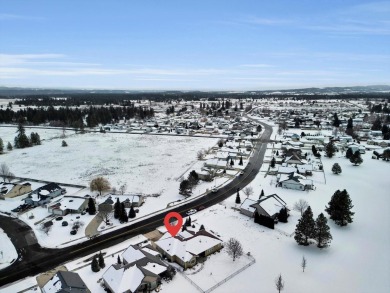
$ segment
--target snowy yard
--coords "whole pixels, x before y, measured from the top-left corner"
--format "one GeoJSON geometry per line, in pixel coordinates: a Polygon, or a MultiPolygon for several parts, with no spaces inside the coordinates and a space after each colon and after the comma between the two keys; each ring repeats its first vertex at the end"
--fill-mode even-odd
{"type": "Polygon", "coordinates": [[[11,241],[5,232],[0,228],[0,244],[1,242],[0,251],[0,269],[2,269],[8,266],[14,262],[17,259],[18,255],[11,241]]]}

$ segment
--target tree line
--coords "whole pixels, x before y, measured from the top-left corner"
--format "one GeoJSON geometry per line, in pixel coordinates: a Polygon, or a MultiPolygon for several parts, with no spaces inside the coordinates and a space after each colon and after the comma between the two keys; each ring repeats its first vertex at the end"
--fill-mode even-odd
{"type": "Polygon", "coordinates": [[[153,108],[139,107],[135,107],[133,103],[129,106],[117,107],[110,106],[110,107],[91,107],[83,109],[64,107],[55,108],[52,106],[47,107],[19,109],[15,111],[9,108],[4,110],[0,108],[0,123],[10,123],[17,122],[21,120],[28,124],[37,125],[45,123],[50,123],[51,126],[61,127],[65,126],[70,127],[81,128],[84,124],[83,119],[85,118],[88,127],[95,127],[100,123],[104,124],[116,122],[123,118],[127,119],[136,118],[143,119],[155,116],[153,108]]]}

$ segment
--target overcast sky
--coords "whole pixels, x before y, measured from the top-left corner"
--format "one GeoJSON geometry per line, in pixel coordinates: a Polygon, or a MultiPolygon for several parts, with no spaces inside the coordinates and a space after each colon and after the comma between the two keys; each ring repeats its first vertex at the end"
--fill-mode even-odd
{"type": "Polygon", "coordinates": [[[390,84],[390,1],[380,2],[349,0],[292,0],[282,1],[182,0],[178,1],[162,0],[140,0],[82,1],[70,0],[40,1],[0,0],[0,85],[9,86],[159,90],[163,89],[202,90],[256,90],[310,87],[390,84]]]}

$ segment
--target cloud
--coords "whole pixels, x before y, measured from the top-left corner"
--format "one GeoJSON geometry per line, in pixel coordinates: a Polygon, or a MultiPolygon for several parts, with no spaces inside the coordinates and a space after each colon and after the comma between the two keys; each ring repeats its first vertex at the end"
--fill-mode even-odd
{"type": "Polygon", "coordinates": [[[3,21],[10,20],[41,20],[44,18],[28,16],[22,15],[12,14],[4,13],[0,13],[0,21],[5,20],[3,21]]]}

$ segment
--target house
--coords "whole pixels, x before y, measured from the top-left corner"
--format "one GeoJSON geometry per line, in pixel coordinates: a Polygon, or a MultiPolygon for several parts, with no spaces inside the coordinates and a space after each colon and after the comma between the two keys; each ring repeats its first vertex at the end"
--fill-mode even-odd
{"type": "Polygon", "coordinates": [[[204,230],[195,231],[185,230],[172,237],[169,233],[165,233],[158,241],[154,242],[157,250],[165,257],[171,261],[177,263],[185,269],[192,267],[197,263],[198,258],[202,258],[222,249],[223,241],[211,233],[204,230]]]}
{"type": "Polygon", "coordinates": [[[114,201],[113,201],[111,196],[109,196],[106,200],[98,205],[98,211],[107,212],[111,212],[113,209],[114,201]]]}
{"type": "Polygon", "coordinates": [[[313,171],[313,165],[311,164],[305,164],[303,165],[296,165],[296,167],[298,171],[299,174],[302,174],[306,176],[311,176],[313,171]]]}
{"type": "Polygon", "coordinates": [[[48,211],[55,215],[66,216],[64,215],[71,214],[75,214],[75,213],[79,214],[83,212],[87,208],[88,204],[89,198],[74,196],[64,196],[60,201],[48,207],[48,211]]]}
{"type": "Polygon", "coordinates": [[[216,169],[224,169],[224,171],[227,167],[227,161],[225,160],[212,159],[208,159],[204,164],[205,167],[216,169]]]}
{"type": "Polygon", "coordinates": [[[240,213],[252,218],[254,218],[255,222],[265,226],[269,228],[274,229],[274,224],[278,221],[278,217],[280,210],[284,208],[288,210],[286,204],[277,194],[272,194],[267,196],[263,197],[256,201],[248,198],[244,200],[240,208],[240,213]]]}
{"type": "Polygon", "coordinates": [[[73,272],[65,271],[59,271],[43,286],[42,291],[44,293],[57,293],[55,292],[62,293],[68,292],[87,293],[91,293],[91,292],[78,274],[73,272]]]}
{"type": "Polygon", "coordinates": [[[308,179],[307,180],[305,176],[295,173],[292,173],[288,174],[282,174],[279,179],[278,186],[285,188],[299,190],[309,190],[313,189],[313,181],[308,179]]]}
{"type": "Polygon", "coordinates": [[[103,275],[102,279],[105,287],[113,293],[134,292],[150,292],[158,287],[161,283],[161,279],[165,277],[172,278],[175,273],[174,269],[163,262],[159,257],[159,253],[149,246],[145,247],[141,247],[137,245],[130,245],[122,254],[123,261],[122,264],[115,264],[109,267],[103,275]]]}
{"type": "Polygon", "coordinates": [[[66,193],[66,190],[55,183],[50,183],[37,189],[30,193],[24,200],[26,204],[33,206],[41,206],[49,202],[50,202],[51,199],[56,197],[62,194],[66,193]]]}
{"type": "Polygon", "coordinates": [[[292,155],[288,156],[285,157],[283,161],[288,164],[293,164],[302,165],[307,163],[306,160],[302,159],[297,153],[293,153],[292,155]]]}
{"type": "Polygon", "coordinates": [[[0,183],[0,199],[11,198],[25,194],[29,192],[31,192],[31,184],[29,183],[20,184],[4,182],[0,183]]]}

